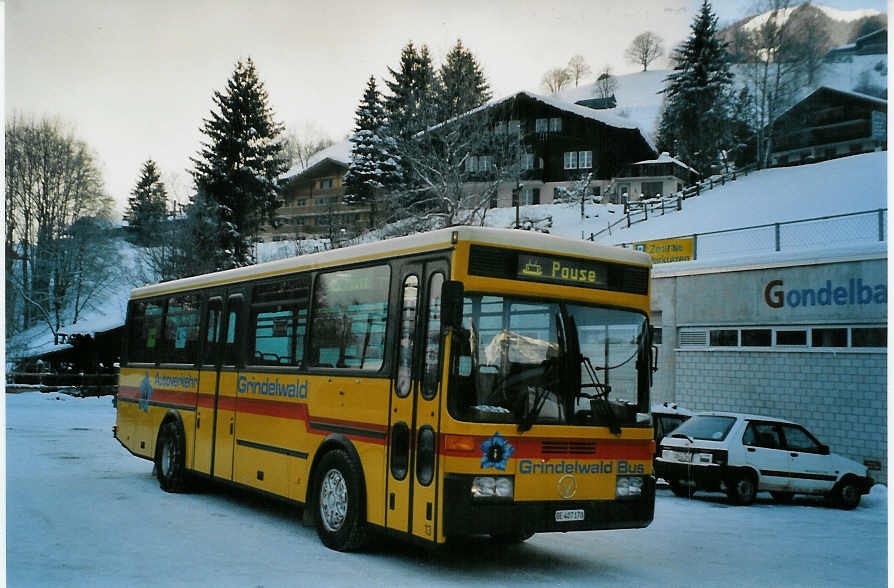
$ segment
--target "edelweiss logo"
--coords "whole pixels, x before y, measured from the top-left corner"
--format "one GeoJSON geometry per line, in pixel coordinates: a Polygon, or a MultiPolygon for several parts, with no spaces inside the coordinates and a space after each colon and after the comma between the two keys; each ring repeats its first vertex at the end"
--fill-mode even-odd
{"type": "Polygon", "coordinates": [[[480,447],[483,453],[481,464],[481,469],[491,468],[495,468],[499,470],[504,470],[506,466],[508,459],[514,452],[514,447],[497,432],[493,437],[485,441],[480,447]]]}
{"type": "Polygon", "coordinates": [[[575,496],[577,489],[576,479],[572,475],[568,474],[561,477],[558,481],[557,485],[558,495],[564,499],[569,499],[575,496]]]}

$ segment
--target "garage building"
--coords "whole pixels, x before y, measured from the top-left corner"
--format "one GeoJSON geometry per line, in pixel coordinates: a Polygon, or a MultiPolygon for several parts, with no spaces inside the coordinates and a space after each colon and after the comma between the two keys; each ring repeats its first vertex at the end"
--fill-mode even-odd
{"type": "Polygon", "coordinates": [[[883,242],[875,246],[819,257],[791,255],[746,263],[691,262],[655,265],[653,279],[653,323],[660,333],[659,371],[655,374],[654,401],[672,400],[689,409],[746,412],[788,418],[803,423],[836,452],[868,465],[875,480],[886,481],[887,254],[883,242]]]}

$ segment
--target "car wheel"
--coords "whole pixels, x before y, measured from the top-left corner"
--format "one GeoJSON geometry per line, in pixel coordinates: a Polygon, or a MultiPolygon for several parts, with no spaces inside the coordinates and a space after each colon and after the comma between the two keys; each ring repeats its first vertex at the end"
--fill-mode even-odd
{"type": "Polygon", "coordinates": [[[851,510],[856,508],[860,503],[862,494],[860,489],[854,481],[850,480],[844,480],[833,493],[833,504],[839,508],[846,510],[851,510]]]}
{"type": "Polygon", "coordinates": [[[675,496],[683,498],[691,498],[694,491],[693,486],[684,483],[680,480],[670,480],[668,482],[671,490],[675,496]]]}
{"type": "Polygon", "coordinates": [[[773,498],[777,503],[782,504],[788,504],[792,502],[794,494],[793,492],[781,491],[771,491],[770,493],[773,498]]]}
{"type": "Polygon", "coordinates": [[[727,485],[728,486],[727,493],[730,500],[733,504],[744,506],[750,505],[755,501],[757,492],[757,481],[753,473],[747,471],[735,476],[727,485]]]}
{"type": "Polygon", "coordinates": [[[339,551],[350,551],[363,547],[367,536],[367,529],[363,507],[364,503],[361,468],[343,450],[334,450],[325,454],[320,461],[314,495],[314,507],[317,531],[321,540],[327,547],[339,551]]]}
{"type": "Polygon", "coordinates": [[[169,420],[161,425],[159,430],[155,460],[155,472],[161,488],[165,491],[173,493],[184,492],[187,488],[185,466],[185,437],[180,424],[173,420],[169,420]]]}

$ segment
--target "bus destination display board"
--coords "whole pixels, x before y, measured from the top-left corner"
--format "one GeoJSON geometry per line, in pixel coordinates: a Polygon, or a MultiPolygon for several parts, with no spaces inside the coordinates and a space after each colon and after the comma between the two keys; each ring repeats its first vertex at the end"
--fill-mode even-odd
{"type": "Polygon", "coordinates": [[[598,288],[605,288],[607,284],[607,269],[604,263],[591,261],[520,253],[518,256],[517,277],[523,279],[570,285],[598,288]]]}

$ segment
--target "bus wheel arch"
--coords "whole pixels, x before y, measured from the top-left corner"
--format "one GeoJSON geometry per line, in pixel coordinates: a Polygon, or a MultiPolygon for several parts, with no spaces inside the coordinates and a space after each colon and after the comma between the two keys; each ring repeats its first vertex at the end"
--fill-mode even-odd
{"type": "Polygon", "coordinates": [[[161,487],[164,491],[174,493],[185,492],[188,488],[186,466],[186,438],[181,416],[175,411],[170,411],[163,419],[157,434],[155,449],[154,471],[161,487]]]}
{"type": "Polygon", "coordinates": [[[337,434],[325,440],[317,452],[312,465],[304,512],[310,511],[310,516],[324,545],[338,551],[351,551],[361,548],[366,542],[368,527],[366,517],[366,493],[363,470],[358,452],[348,439],[337,434]]]}

